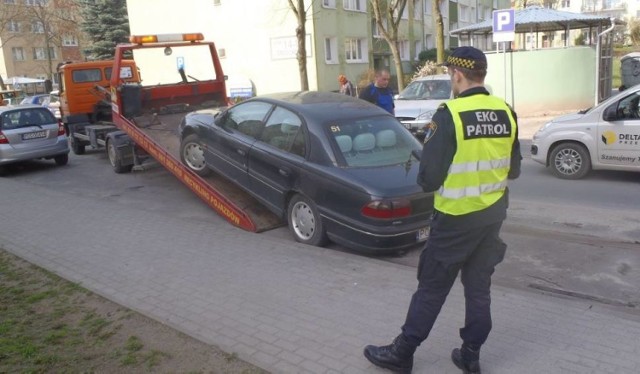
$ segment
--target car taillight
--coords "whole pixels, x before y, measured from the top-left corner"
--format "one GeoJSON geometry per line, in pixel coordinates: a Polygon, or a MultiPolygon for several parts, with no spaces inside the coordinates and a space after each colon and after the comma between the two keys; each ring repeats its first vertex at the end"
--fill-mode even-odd
{"type": "Polygon", "coordinates": [[[8,144],[9,142],[7,137],[0,131],[0,144],[8,144]]]}
{"type": "Polygon", "coordinates": [[[370,202],[361,209],[362,214],[367,217],[381,219],[390,219],[411,216],[411,205],[409,200],[403,199],[397,199],[395,200],[378,200],[370,202]]]}
{"type": "Polygon", "coordinates": [[[65,135],[65,131],[64,126],[61,120],[58,120],[58,136],[65,135]]]}

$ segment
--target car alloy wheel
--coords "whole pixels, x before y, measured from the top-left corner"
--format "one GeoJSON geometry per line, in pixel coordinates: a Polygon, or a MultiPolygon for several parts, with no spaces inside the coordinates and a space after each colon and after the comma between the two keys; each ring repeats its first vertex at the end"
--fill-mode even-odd
{"type": "Polygon", "coordinates": [[[201,176],[205,176],[210,174],[210,169],[207,167],[204,155],[204,150],[198,137],[194,134],[190,134],[183,139],[181,146],[181,161],[192,171],[201,176]]]}
{"type": "Polygon", "coordinates": [[[562,143],[554,148],[551,155],[552,169],[555,175],[564,179],[579,179],[585,176],[591,168],[591,165],[588,152],[582,145],[574,143],[562,143]]]}
{"type": "Polygon", "coordinates": [[[301,195],[296,195],[290,200],[288,209],[289,227],[297,241],[303,243],[316,246],[322,246],[326,244],[327,238],[321,218],[317,211],[314,203],[310,200],[301,195]]]}

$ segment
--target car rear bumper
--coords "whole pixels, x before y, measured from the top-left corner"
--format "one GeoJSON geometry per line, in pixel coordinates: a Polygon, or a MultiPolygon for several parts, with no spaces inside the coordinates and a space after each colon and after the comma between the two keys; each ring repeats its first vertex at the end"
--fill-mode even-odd
{"type": "Polygon", "coordinates": [[[390,225],[386,227],[348,224],[323,215],[323,221],[328,235],[331,240],[337,243],[353,249],[370,252],[393,251],[408,249],[426,242],[426,236],[418,240],[420,230],[428,232],[429,220],[427,219],[414,223],[393,227],[390,225]]]}
{"type": "Polygon", "coordinates": [[[59,136],[56,143],[54,143],[45,147],[40,147],[33,149],[18,149],[14,148],[9,144],[4,144],[0,145],[0,164],[4,164],[41,158],[50,158],[69,153],[69,148],[67,138],[64,136],[59,136]]]}

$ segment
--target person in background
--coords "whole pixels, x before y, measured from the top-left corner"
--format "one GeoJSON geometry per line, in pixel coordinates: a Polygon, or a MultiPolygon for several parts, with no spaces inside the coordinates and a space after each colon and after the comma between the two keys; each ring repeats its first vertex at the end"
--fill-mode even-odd
{"type": "Polygon", "coordinates": [[[522,158],[518,139],[517,118],[512,109],[500,98],[490,95],[484,86],[487,69],[487,59],[483,52],[473,47],[464,46],[455,49],[443,65],[448,67],[454,99],[440,105],[426,129],[424,143],[417,180],[425,192],[434,192],[434,213],[431,221],[429,238],[419,260],[417,277],[418,285],[412,298],[401,332],[390,345],[382,346],[367,345],[364,350],[365,357],[375,365],[401,373],[410,373],[413,367],[413,356],[416,349],[428,337],[459,272],[464,289],[465,307],[465,324],[459,331],[462,342],[461,347],[453,349],[451,356],[453,362],[464,374],[480,374],[479,356],[481,347],[485,342],[492,328],[490,286],[495,266],[503,260],[507,246],[499,236],[508,206],[507,180],[519,177],[522,158]]]}
{"type": "Polygon", "coordinates": [[[393,115],[395,107],[392,90],[388,87],[390,78],[390,72],[386,69],[376,70],[374,82],[361,90],[359,98],[372,103],[386,110],[393,115]]]}
{"type": "Polygon", "coordinates": [[[342,94],[350,96],[356,96],[356,92],[355,88],[353,84],[350,80],[348,80],[346,76],[342,74],[338,76],[338,80],[340,84],[340,88],[339,92],[342,94]]]}

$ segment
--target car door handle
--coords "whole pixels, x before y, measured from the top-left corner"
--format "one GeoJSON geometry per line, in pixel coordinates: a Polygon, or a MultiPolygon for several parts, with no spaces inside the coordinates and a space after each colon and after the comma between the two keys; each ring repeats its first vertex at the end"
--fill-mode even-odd
{"type": "Polygon", "coordinates": [[[245,151],[241,149],[237,149],[236,151],[239,155],[244,156],[246,155],[246,151],[245,151]]]}
{"type": "Polygon", "coordinates": [[[278,173],[279,171],[279,174],[285,177],[288,177],[291,173],[290,169],[286,168],[279,168],[278,173]]]}

